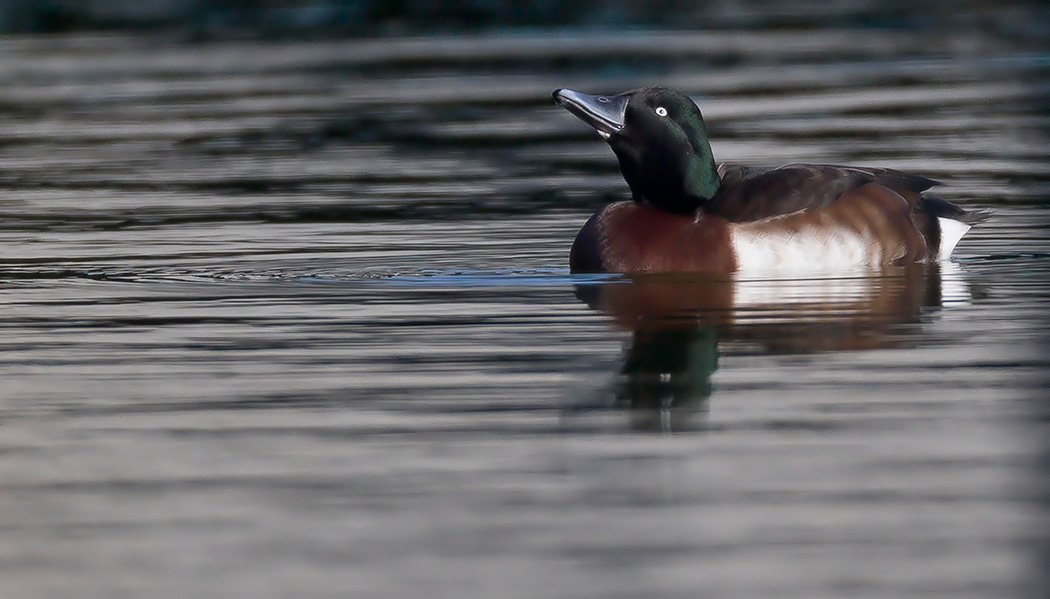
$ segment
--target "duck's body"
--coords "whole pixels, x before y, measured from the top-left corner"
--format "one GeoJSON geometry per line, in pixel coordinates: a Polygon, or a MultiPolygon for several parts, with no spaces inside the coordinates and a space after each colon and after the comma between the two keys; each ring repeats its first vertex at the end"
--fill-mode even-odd
{"type": "Polygon", "coordinates": [[[966,212],[939,198],[919,194],[935,182],[895,171],[868,171],[830,166],[794,165],[762,172],[766,179],[755,178],[755,171],[740,179],[739,167],[719,165],[723,186],[707,207],[690,214],[675,214],[647,204],[630,201],[612,203],[595,214],[578,234],[570,253],[570,266],[573,272],[740,272],[748,274],[770,274],[778,272],[833,271],[857,267],[945,260],[970,225],[984,217],[981,212],[966,212]],[[825,202],[816,202],[817,190],[829,190],[835,196],[825,202]],[[788,202],[801,197],[811,198],[809,205],[791,206],[788,202]],[[760,204],[769,198],[783,199],[765,206],[760,204]],[[758,188],[764,185],[775,186],[765,194],[758,188]],[[794,189],[793,194],[774,187],[778,185],[794,189]],[[852,189],[838,190],[851,180],[852,189]]]}
{"type": "Polygon", "coordinates": [[[714,163],[700,111],[687,96],[666,88],[649,88],[611,97],[587,96],[566,90],[556,90],[554,99],[597,129],[615,151],[634,200],[610,204],[595,214],[579,232],[569,255],[572,272],[717,272],[772,273],[914,263],[947,259],[956,243],[971,225],[984,219],[984,213],[964,210],[940,198],[921,195],[937,182],[901,171],[822,165],[790,165],[770,170],[714,163]]]}

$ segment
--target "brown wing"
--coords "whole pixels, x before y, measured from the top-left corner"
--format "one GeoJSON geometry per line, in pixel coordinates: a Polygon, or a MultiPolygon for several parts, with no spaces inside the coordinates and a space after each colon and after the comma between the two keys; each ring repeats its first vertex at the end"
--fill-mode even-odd
{"type": "Polygon", "coordinates": [[[825,208],[838,200],[843,194],[873,182],[898,193],[913,207],[921,192],[937,184],[935,180],[890,169],[798,164],[769,169],[719,164],[722,186],[718,193],[704,205],[703,212],[720,216],[732,222],[751,222],[802,211],[825,208]]]}

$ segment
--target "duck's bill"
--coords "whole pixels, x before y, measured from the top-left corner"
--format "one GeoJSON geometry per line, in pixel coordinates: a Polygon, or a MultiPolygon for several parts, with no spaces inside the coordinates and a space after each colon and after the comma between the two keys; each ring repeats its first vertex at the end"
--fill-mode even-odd
{"type": "Polygon", "coordinates": [[[612,135],[620,132],[624,126],[624,117],[629,96],[625,95],[609,96],[599,96],[583,94],[567,89],[558,89],[553,92],[553,97],[556,102],[594,128],[605,139],[609,139],[612,135]]]}

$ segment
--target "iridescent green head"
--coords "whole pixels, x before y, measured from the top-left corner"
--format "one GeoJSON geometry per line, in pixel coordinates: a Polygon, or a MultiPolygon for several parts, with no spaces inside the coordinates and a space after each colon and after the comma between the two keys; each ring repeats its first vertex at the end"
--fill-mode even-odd
{"type": "Polygon", "coordinates": [[[648,87],[613,96],[592,96],[565,89],[557,89],[553,95],[556,102],[593,127],[609,144],[618,158],[621,171],[636,201],[649,204],[673,213],[691,213],[698,209],[719,190],[719,180],[701,111],[692,100],[682,92],[666,87],[648,87]]]}

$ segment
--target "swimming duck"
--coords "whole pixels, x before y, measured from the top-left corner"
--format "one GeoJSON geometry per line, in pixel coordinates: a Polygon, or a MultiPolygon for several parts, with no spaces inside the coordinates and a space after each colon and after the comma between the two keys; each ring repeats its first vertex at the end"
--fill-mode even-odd
{"type": "Polygon", "coordinates": [[[596,212],[579,231],[570,251],[571,272],[715,272],[774,273],[946,261],[965,231],[988,216],[981,210],[965,210],[938,197],[922,194],[938,182],[925,177],[890,169],[823,165],[793,164],[769,169],[715,163],[700,109],[686,94],[668,87],[647,87],[612,96],[589,95],[562,88],[552,92],[556,102],[591,126],[612,147],[633,200],[613,203],[596,212]]]}

